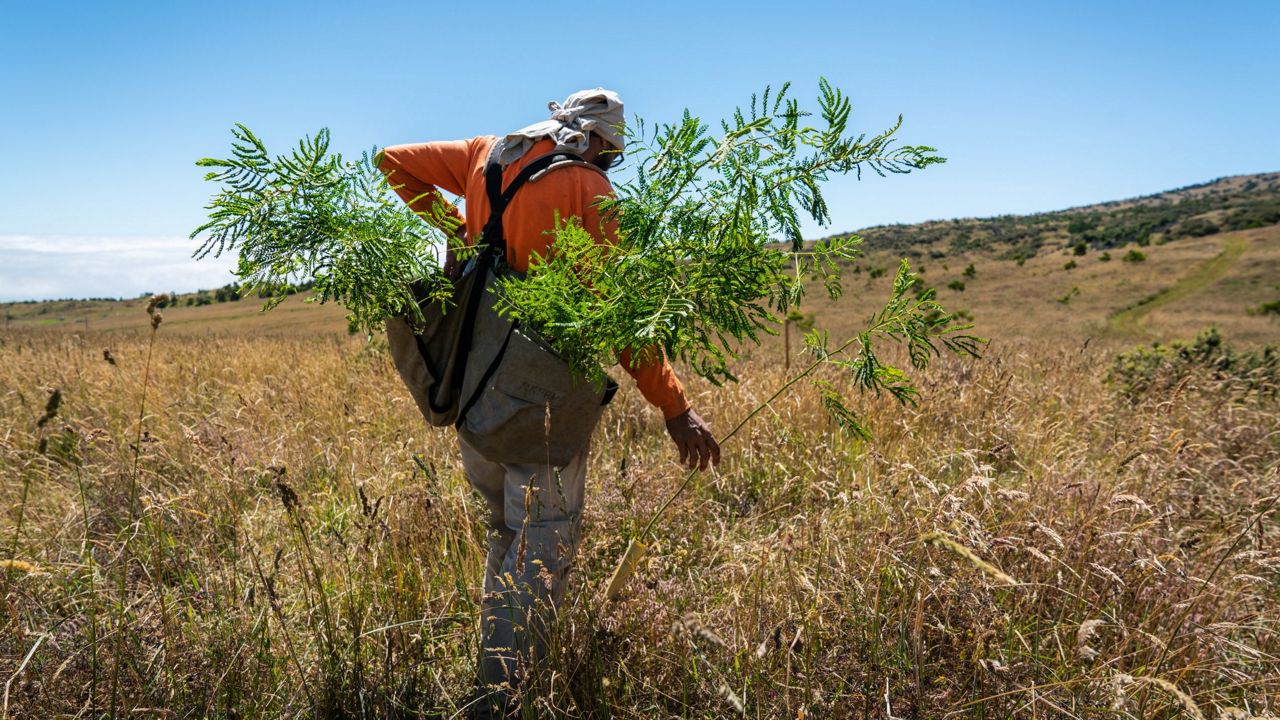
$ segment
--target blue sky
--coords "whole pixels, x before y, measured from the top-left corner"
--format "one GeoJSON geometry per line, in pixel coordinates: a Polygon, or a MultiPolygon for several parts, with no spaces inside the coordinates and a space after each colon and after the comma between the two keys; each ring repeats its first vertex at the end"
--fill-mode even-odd
{"type": "Polygon", "coordinates": [[[2,3],[0,14],[0,300],[189,290],[229,282],[228,262],[190,261],[189,231],[201,222],[210,192],[193,160],[226,152],[231,124],[243,121],[281,151],[302,135],[327,125],[344,153],[396,143],[504,132],[543,118],[547,101],[584,87],[603,85],[619,91],[631,113],[659,122],[685,109],[714,121],[766,84],[791,80],[800,99],[811,99],[822,75],[853,96],[857,126],[875,132],[905,114],[904,141],[937,146],[949,162],[916,175],[833,180],[828,191],[834,219],[830,229],[809,228],[813,236],[884,223],[1047,210],[1153,192],[1227,175],[1280,169],[1280,52],[1280,2],[826,3],[759,3],[746,0],[732,3],[659,2],[624,4],[238,2],[2,3]]]}

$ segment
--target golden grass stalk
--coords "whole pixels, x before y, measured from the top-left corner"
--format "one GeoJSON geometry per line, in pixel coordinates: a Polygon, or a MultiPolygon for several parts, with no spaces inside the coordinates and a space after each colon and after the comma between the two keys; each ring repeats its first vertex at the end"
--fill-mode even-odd
{"type": "Polygon", "coordinates": [[[920,541],[926,544],[938,546],[949,551],[968,562],[978,569],[999,581],[1011,586],[1018,585],[1018,581],[991,563],[981,558],[966,546],[947,537],[938,531],[934,531],[921,536],[920,541]]]}

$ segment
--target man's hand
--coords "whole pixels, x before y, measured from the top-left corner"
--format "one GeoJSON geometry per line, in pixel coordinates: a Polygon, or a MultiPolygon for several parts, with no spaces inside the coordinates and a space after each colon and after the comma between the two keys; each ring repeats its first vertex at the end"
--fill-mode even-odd
{"type": "Polygon", "coordinates": [[[451,281],[455,281],[461,276],[462,264],[458,262],[453,248],[449,247],[446,251],[445,260],[443,266],[443,272],[451,281]]]}
{"type": "Polygon", "coordinates": [[[718,465],[720,458],[720,448],[707,424],[690,408],[685,413],[666,421],[667,430],[680,452],[680,461],[691,469],[706,470],[709,465],[718,465]]]}

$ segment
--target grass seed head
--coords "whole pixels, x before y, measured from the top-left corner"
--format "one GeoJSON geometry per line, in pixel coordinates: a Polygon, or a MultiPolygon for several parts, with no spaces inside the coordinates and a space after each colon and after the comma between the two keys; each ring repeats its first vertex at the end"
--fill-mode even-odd
{"type": "Polygon", "coordinates": [[[163,319],[162,315],[159,310],[159,307],[170,300],[169,294],[151,295],[145,310],[150,317],[150,323],[153,330],[158,329],[163,319]]]}
{"type": "Polygon", "coordinates": [[[725,641],[712,630],[698,619],[696,615],[690,613],[683,616],[675,622],[675,628],[684,631],[692,638],[700,639],[709,644],[721,647],[727,647],[725,641]]]}
{"type": "Polygon", "coordinates": [[[1160,688],[1172,696],[1182,708],[1186,715],[1194,720],[1205,720],[1205,716],[1193,698],[1172,682],[1163,678],[1150,676],[1139,676],[1131,678],[1134,682],[1147,684],[1160,688]]]}
{"type": "Polygon", "coordinates": [[[44,427],[46,424],[57,416],[62,400],[62,391],[56,388],[51,391],[42,416],[37,422],[37,427],[44,427]]]}
{"type": "Polygon", "coordinates": [[[275,485],[283,506],[286,511],[291,513],[296,511],[300,504],[299,498],[296,491],[283,481],[284,473],[284,469],[278,469],[275,485]]]}
{"type": "Polygon", "coordinates": [[[1078,658],[1084,662],[1090,662],[1097,658],[1100,653],[1088,644],[1096,637],[1098,628],[1105,624],[1101,619],[1091,619],[1083,622],[1078,628],[1076,653],[1078,658]]]}
{"type": "Polygon", "coordinates": [[[15,570],[30,575],[35,575],[42,574],[38,566],[33,563],[21,560],[11,559],[0,560],[0,568],[7,570],[15,570]]]}

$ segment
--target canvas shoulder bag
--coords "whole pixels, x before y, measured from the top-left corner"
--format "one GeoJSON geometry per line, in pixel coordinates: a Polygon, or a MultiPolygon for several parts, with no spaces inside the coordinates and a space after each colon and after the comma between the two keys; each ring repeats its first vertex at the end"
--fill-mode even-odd
{"type": "Polygon", "coordinates": [[[481,238],[484,246],[455,285],[451,304],[423,303],[422,308],[426,321],[416,334],[405,317],[387,321],[388,340],[395,365],[424,417],[434,426],[455,425],[461,437],[488,460],[503,463],[547,463],[562,467],[588,442],[590,435],[618,386],[610,380],[598,385],[574,373],[565,361],[535,332],[499,315],[495,307],[497,279],[518,274],[505,263],[506,245],[502,220],[506,207],[523,184],[562,167],[587,164],[575,155],[553,154],[536,159],[524,167],[508,187],[503,189],[501,168],[494,164],[486,168],[486,186],[491,212],[481,238]]]}

